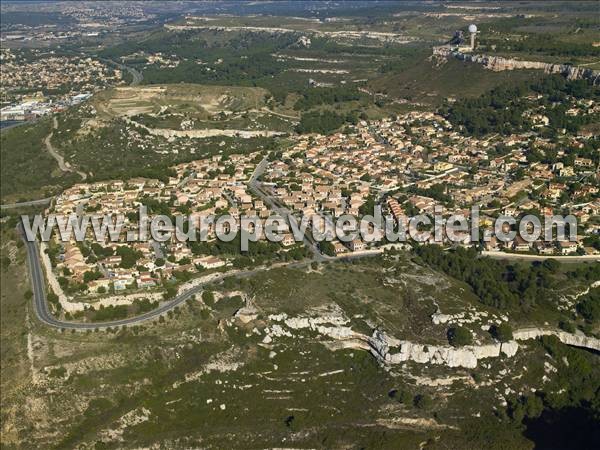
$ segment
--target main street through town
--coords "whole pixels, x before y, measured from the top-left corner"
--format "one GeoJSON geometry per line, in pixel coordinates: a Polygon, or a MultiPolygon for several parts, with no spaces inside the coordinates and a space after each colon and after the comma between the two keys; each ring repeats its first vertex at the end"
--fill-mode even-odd
{"type": "MultiPolygon", "coordinates": [[[[291,222],[295,219],[287,208],[279,203],[275,198],[266,191],[266,189],[258,180],[265,170],[268,164],[267,158],[263,158],[257,166],[251,176],[248,184],[250,189],[263,200],[264,203],[266,204],[281,217],[286,220],[291,229],[291,222]]],[[[316,242],[304,232],[303,235],[303,241],[306,246],[313,253],[315,261],[324,261],[330,259],[336,259],[321,253],[316,242]]]]}

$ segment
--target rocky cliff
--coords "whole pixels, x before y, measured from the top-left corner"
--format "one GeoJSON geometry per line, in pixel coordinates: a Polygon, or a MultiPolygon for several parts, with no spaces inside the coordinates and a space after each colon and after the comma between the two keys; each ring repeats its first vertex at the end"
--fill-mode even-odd
{"type": "Polygon", "coordinates": [[[391,337],[380,331],[375,331],[371,337],[367,339],[372,354],[385,364],[395,364],[407,361],[413,361],[419,363],[441,364],[450,367],[476,368],[479,359],[504,356],[511,357],[517,353],[519,345],[516,341],[535,339],[541,336],[554,335],[563,343],[567,345],[600,351],[600,339],[581,335],[568,333],[560,330],[552,330],[536,328],[531,328],[513,332],[513,340],[505,343],[496,343],[472,346],[466,346],[457,348],[447,345],[426,345],[403,341],[391,337]]]}
{"type": "Polygon", "coordinates": [[[412,361],[418,363],[424,363],[444,365],[451,367],[476,368],[479,359],[494,357],[499,357],[503,354],[508,357],[514,356],[519,348],[518,344],[514,341],[473,346],[466,346],[458,348],[447,345],[425,345],[394,339],[379,331],[375,331],[368,341],[370,345],[372,354],[385,364],[396,364],[407,361],[412,361]],[[398,349],[393,354],[389,349],[398,349]]]}
{"type": "Polygon", "coordinates": [[[600,351],[600,339],[586,336],[582,334],[573,334],[560,330],[552,330],[537,328],[531,328],[515,331],[513,334],[514,339],[519,340],[535,339],[535,338],[547,335],[554,335],[563,343],[567,345],[589,349],[597,351],[600,351]]]}
{"type": "Polygon", "coordinates": [[[429,345],[400,340],[376,329],[371,336],[356,332],[348,326],[350,321],[337,313],[314,317],[289,317],[285,314],[271,315],[268,320],[276,323],[265,329],[266,333],[262,343],[271,344],[274,338],[298,338],[294,331],[306,329],[333,340],[325,343],[332,350],[351,348],[369,351],[374,356],[384,365],[392,365],[410,361],[422,364],[433,364],[451,367],[476,368],[480,359],[503,357],[513,357],[520,347],[516,341],[533,339],[546,335],[554,335],[564,344],[600,351],[600,339],[553,330],[537,328],[524,329],[513,332],[513,340],[504,343],[496,342],[488,344],[457,347],[446,345],[429,345]]]}
{"type": "Polygon", "coordinates": [[[600,83],[600,72],[591,69],[563,64],[548,63],[537,61],[527,61],[488,55],[463,53],[444,46],[432,48],[434,57],[450,58],[451,57],[464,61],[480,64],[487,69],[495,71],[514,70],[519,69],[542,70],[546,73],[551,74],[563,74],[568,80],[583,79],[591,79],[595,84],[600,83]]]}

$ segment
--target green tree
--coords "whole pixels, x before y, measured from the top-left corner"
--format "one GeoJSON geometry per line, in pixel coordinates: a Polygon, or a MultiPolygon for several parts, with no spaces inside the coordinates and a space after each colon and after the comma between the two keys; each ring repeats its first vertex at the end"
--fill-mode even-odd
{"type": "Polygon", "coordinates": [[[323,241],[319,243],[319,247],[322,253],[323,253],[329,256],[335,256],[335,248],[333,244],[331,242],[327,241],[323,241]]]}
{"type": "Polygon", "coordinates": [[[467,345],[470,345],[472,342],[472,336],[471,332],[467,328],[459,326],[455,326],[448,329],[447,335],[449,343],[453,346],[456,347],[467,345]]]}
{"type": "Polygon", "coordinates": [[[139,252],[129,247],[125,246],[121,246],[117,248],[116,254],[121,256],[121,260],[120,267],[125,268],[131,268],[135,266],[138,259],[143,255],[139,252]]]}
{"type": "Polygon", "coordinates": [[[83,278],[84,283],[88,283],[101,277],[103,275],[98,271],[85,271],[83,278]]]}
{"type": "Polygon", "coordinates": [[[513,332],[511,326],[506,323],[502,323],[498,325],[493,325],[490,330],[490,332],[494,338],[501,342],[506,342],[510,341],[513,337],[513,332]]]}
{"type": "Polygon", "coordinates": [[[398,402],[403,404],[407,406],[412,406],[413,404],[414,397],[413,396],[409,391],[405,389],[397,390],[394,394],[394,398],[396,398],[398,402]]]}
{"type": "Polygon", "coordinates": [[[595,322],[600,320],[600,288],[595,288],[588,293],[577,305],[577,310],[587,321],[591,322],[595,322]]]}
{"type": "Polygon", "coordinates": [[[166,286],[165,294],[164,292],[163,296],[165,300],[168,300],[174,298],[177,294],[177,288],[174,284],[170,284],[166,286]]]}
{"type": "Polygon", "coordinates": [[[205,290],[207,291],[203,291],[202,295],[202,299],[205,304],[210,307],[214,306],[215,300],[214,293],[211,291],[205,290]]]}
{"type": "Polygon", "coordinates": [[[433,405],[433,401],[429,395],[425,394],[419,394],[414,397],[414,406],[420,409],[430,409],[433,405]]]}

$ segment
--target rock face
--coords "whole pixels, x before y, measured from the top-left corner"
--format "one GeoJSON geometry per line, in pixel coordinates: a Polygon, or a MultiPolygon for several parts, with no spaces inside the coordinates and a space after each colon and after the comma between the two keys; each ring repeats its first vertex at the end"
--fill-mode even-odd
{"type": "Polygon", "coordinates": [[[600,339],[553,330],[533,328],[520,330],[513,332],[513,340],[503,343],[497,342],[488,344],[457,347],[446,345],[426,345],[398,339],[376,329],[371,336],[354,331],[348,324],[349,320],[336,314],[328,314],[316,317],[289,317],[285,314],[269,315],[271,321],[278,322],[265,330],[266,335],[263,343],[273,343],[273,338],[286,337],[297,338],[289,330],[310,330],[333,340],[323,343],[333,350],[346,349],[368,350],[382,365],[392,365],[410,361],[422,364],[435,364],[455,368],[460,367],[470,369],[477,367],[479,360],[488,358],[513,357],[519,349],[519,344],[515,341],[533,339],[545,335],[555,335],[564,344],[592,349],[600,351],[600,339]]]}
{"type": "Polygon", "coordinates": [[[501,356],[503,354],[509,357],[514,356],[518,349],[518,345],[514,340],[504,344],[500,343],[488,344],[480,346],[466,346],[458,348],[448,346],[426,345],[403,341],[388,337],[385,333],[376,330],[368,340],[372,354],[385,364],[396,364],[407,361],[444,365],[451,367],[476,368],[479,359],[501,356]],[[398,352],[392,353],[389,348],[398,348],[398,352]]]}
{"type": "Polygon", "coordinates": [[[258,316],[258,312],[256,308],[252,305],[247,305],[241,308],[235,313],[235,317],[243,323],[248,323],[255,320],[258,316]]]}
{"type": "Polygon", "coordinates": [[[453,57],[460,60],[480,64],[489,70],[498,71],[521,69],[543,70],[547,74],[563,74],[568,80],[585,79],[590,79],[596,84],[600,82],[600,72],[591,69],[563,64],[546,63],[537,61],[526,61],[507,58],[496,56],[491,56],[479,54],[471,54],[459,52],[448,47],[434,47],[432,55],[446,58],[453,57]]]}
{"type": "Polygon", "coordinates": [[[537,328],[530,328],[516,331],[513,334],[514,339],[519,340],[524,340],[533,339],[547,335],[554,335],[563,343],[567,345],[595,350],[596,351],[600,351],[600,339],[589,337],[584,335],[567,333],[567,332],[559,330],[552,330],[537,328]]]}
{"type": "Polygon", "coordinates": [[[457,348],[450,346],[426,345],[403,341],[388,336],[384,333],[376,330],[371,337],[367,338],[371,353],[384,364],[396,364],[407,361],[444,365],[451,367],[475,368],[480,359],[504,356],[511,357],[517,353],[520,345],[515,341],[533,339],[546,335],[554,335],[563,343],[567,345],[585,348],[600,351],[600,339],[581,335],[573,334],[558,330],[550,330],[535,328],[514,331],[513,340],[505,343],[495,343],[476,346],[466,346],[457,348]]]}
{"type": "Polygon", "coordinates": [[[257,137],[271,137],[283,135],[283,132],[267,130],[246,130],[224,129],[186,129],[182,130],[162,128],[151,128],[143,124],[134,121],[126,117],[124,119],[127,123],[137,127],[142,128],[152,135],[162,137],[168,139],[173,139],[185,137],[192,138],[205,138],[221,136],[236,137],[246,139],[257,137]]]}

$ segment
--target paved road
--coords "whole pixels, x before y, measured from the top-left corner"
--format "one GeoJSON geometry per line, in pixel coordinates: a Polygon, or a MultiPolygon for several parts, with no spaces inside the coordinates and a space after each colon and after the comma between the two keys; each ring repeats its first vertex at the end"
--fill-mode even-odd
{"type": "Polygon", "coordinates": [[[101,58],[97,58],[103,61],[112,64],[116,66],[121,70],[125,70],[132,75],[132,80],[129,86],[135,86],[140,84],[143,79],[142,73],[133,68],[117,62],[109,59],[101,58]]]}
{"type": "MultiPolygon", "coordinates": [[[[47,149],[51,156],[56,160],[59,165],[59,168],[64,172],[69,171],[73,171],[69,164],[64,162],[64,158],[53,148],[51,141],[52,131],[44,141],[47,149]]],[[[98,58],[99,59],[116,65],[122,70],[127,70],[132,76],[132,81],[129,85],[133,86],[138,85],[143,79],[142,73],[132,68],[108,59],[98,58]]],[[[53,197],[14,204],[0,205],[1,210],[27,206],[41,205],[43,204],[50,203],[53,197]]],[[[83,181],[87,179],[87,174],[80,171],[75,171],[79,174],[83,181]]],[[[56,117],[53,117],[53,129],[57,129],[58,125],[56,117]]],[[[30,121],[25,121],[18,125],[34,123],[37,119],[30,121]]],[[[5,127],[1,130],[3,131],[12,127],[5,127]]]]}
{"type": "MultiPolygon", "coordinates": [[[[245,271],[241,271],[221,274],[203,283],[197,285],[184,292],[173,299],[160,305],[158,308],[134,317],[106,322],[83,323],[64,321],[55,318],[49,310],[46,299],[44,274],[40,262],[38,245],[34,242],[27,241],[20,228],[21,235],[27,249],[27,258],[33,293],[34,308],[38,319],[47,325],[57,328],[84,330],[90,329],[116,327],[124,325],[132,325],[155,319],[176,307],[204,289],[206,285],[218,282],[228,277],[247,277],[274,268],[266,267],[245,271]]],[[[298,268],[308,266],[313,261],[305,261],[278,265],[274,267],[294,267],[298,268]]]]}
{"type": "MultiPolygon", "coordinates": [[[[257,166],[250,179],[248,185],[251,190],[262,199],[265,204],[267,205],[281,217],[286,220],[291,229],[291,220],[295,219],[290,211],[283,205],[278,202],[273,196],[269,194],[258,180],[266,168],[268,162],[265,157],[257,166]]],[[[318,248],[318,244],[310,237],[305,232],[303,235],[303,242],[305,245],[314,255],[313,259],[316,261],[334,260],[337,258],[324,255],[318,248]]]]}
{"type": "Polygon", "coordinates": [[[258,178],[264,173],[268,164],[268,158],[264,157],[255,168],[249,180],[249,184],[252,185],[256,183],[258,178]]]}
{"type": "Polygon", "coordinates": [[[48,204],[51,202],[54,197],[49,197],[47,198],[41,199],[23,202],[10,204],[0,205],[1,210],[23,207],[41,205],[48,204]]]}
{"type": "MultiPolygon", "coordinates": [[[[65,163],[63,156],[58,153],[51,143],[51,139],[54,131],[51,131],[49,135],[45,138],[44,142],[48,152],[57,162],[61,171],[66,172],[76,172],[82,179],[83,182],[87,179],[87,175],[83,172],[75,170],[71,167],[69,163],[65,163]]],[[[58,127],[58,121],[55,115],[53,118],[53,130],[56,130],[58,127]]]]}
{"type": "Polygon", "coordinates": [[[128,66],[121,65],[120,67],[124,67],[132,76],[132,82],[129,84],[132,86],[139,85],[143,79],[143,77],[142,73],[128,66]]]}
{"type": "MultiPolygon", "coordinates": [[[[20,224],[18,230],[26,246],[28,266],[33,292],[33,302],[36,315],[41,322],[55,328],[73,329],[77,330],[102,329],[127,325],[134,325],[155,319],[173,309],[204,289],[208,285],[213,284],[229,277],[246,278],[262,272],[281,267],[294,268],[305,268],[315,260],[306,260],[298,262],[283,263],[267,267],[262,267],[250,270],[217,274],[212,278],[189,289],[167,302],[161,304],[158,308],[134,317],[106,322],[99,322],[87,323],[64,321],[53,316],[48,307],[45,290],[45,279],[39,256],[39,249],[36,242],[27,241],[20,224]]],[[[377,254],[350,254],[334,258],[334,260],[349,260],[377,256],[377,254]]]]}
{"type": "MultiPolygon", "coordinates": [[[[33,293],[33,302],[36,315],[40,321],[51,327],[78,330],[103,329],[128,325],[134,325],[155,319],[176,307],[204,289],[206,285],[215,283],[229,277],[249,277],[261,272],[280,267],[297,268],[306,267],[315,261],[334,260],[349,260],[377,256],[376,253],[351,254],[335,257],[329,257],[322,255],[313,243],[307,240],[305,242],[314,253],[314,258],[298,262],[283,263],[268,267],[263,267],[245,271],[238,271],[215,275],[214,277],[189,289],[167,302],[161,304],[158,308],[134,317],[114,321],[87,323],[64,321],[53,316],[48,307],[45,289],[45,279],[41,264],[37,242],[31,242],[26,239],[21,223],[17,230],[21,236],[27,250],[27,256],[28,266],[33,293]]],[[[265,158],[257,167],[251,178],[251,184],[255,185],[258,178],[266,166],[267,162],[265,158]]],[[[269,204],[273,198],[267,198],[269,204]]],[[[262,195],[267,195],[258,188],[262,195]]]]}
{"type": "Polygon", "coordinates": [[[427,183],[427,182],[446,177],[446,176],[459,171],[463,169],[463,168],[455,165],[455,167],[444,172],[436,175],[433,175],[427,178],[421,180],[417,180],[412,182],[404,183],[401,188],[405,188],[413,186],[417,184],[418,183],[427,183]]]}
{"type": "Polygon", "coordinates": [[[497,259],[540,261],[551,259],[566,263],[593,262],[600,262],[600,255],[537,255],[527,254],[509,253],[489,251],[482,251],[481,256],[497,259]]]}
{"type": "Polygon", "coordinates": [[[0,133],[3,133],[8,130],[24,125],[29,125],[34,123],[38,121],[40,119],[36,118],[35,119],[20,121],[16,123],[0,128],[0,133]]]}

